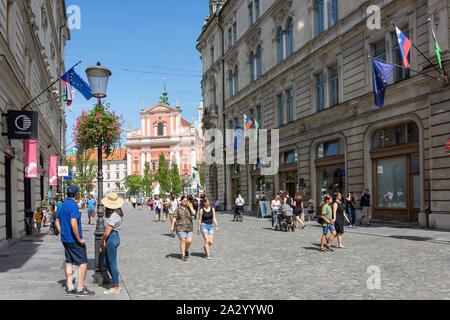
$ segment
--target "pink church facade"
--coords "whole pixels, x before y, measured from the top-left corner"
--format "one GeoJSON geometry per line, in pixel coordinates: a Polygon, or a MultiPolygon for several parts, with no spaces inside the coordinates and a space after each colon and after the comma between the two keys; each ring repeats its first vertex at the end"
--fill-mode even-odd
{"type": "MultiPolygon", "coordinates": [[[[180,176],[187,175],[192,175],[193,169],[203,162],[203,158],[204,138],[201,130],[197,128],[191,123],[182,118],[181,114],[181,110],[178,106],[174,108],[169,105],[167,98],[167,94],[164,90],[163,96],[159,103],[147,109],[143,108],[140,114],[141,121],[140,128],[127,131],[127,167],[128,175],[132,175],[137,174],[143,176],[145,163],[149,162],[153,175],[157,172],[160,153],[164,153],[167,162],[171,163],[175,160],[178,166],[180,172],[180,176]]],[[[198,110],[199,117],[198,124],[202,122],[203,107],[201,104],[198,110]]]]}

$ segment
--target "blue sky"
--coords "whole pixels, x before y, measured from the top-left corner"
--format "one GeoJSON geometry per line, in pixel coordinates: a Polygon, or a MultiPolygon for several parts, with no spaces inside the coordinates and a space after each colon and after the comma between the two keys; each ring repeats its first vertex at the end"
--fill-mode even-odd
{"type": "MultiPolygon", "coordinates": [[[[149,107],[157,103],[159,96],[162,92],[165,77],[170,105],[174,107],[178,99],[183,112],[181,116],[190,122],[193,117],[198,120],[198,107],[201,101],[201,64],[200,55],[195,47],[205,18],[209,11],[208,0],[194,0],[190,1],[174,0],[157,1],[153,0],[132,0],[128,1],[110,0],[66,0],[66,6],[77,5],[81,12],[81,29],[71,29],[71,40],[67,42],[65,60],[67,70],[80,60],[84,60],[75,70],[87,82],[86,68],[100,62],[112,71],[108,86],[106,102],[110,102],[116,113],[122,113],[126,121],[125,130],[130,120],[133,129],[138,128],[142,103],[149,107]]],[[[80,94],[76,92],[71,113],[67,111],[67,147],[73,147],[72,126],[82,109],[90,109],[95,102],[95,97],[88,101],[80,94]]]]}

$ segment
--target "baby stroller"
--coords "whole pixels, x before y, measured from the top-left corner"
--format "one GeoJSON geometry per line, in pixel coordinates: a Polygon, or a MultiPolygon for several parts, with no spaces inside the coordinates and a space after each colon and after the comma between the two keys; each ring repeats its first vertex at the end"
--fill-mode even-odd
{"type": "Polygon", "coordinates": [[[287,204],[286,204],[281,207],[281,212],[278,216],[278,217],[279,230],[289,231],[290,229],[293,233],[295,231],[295,227],[294,223],[293,212],[292,208],[287,204]]]}

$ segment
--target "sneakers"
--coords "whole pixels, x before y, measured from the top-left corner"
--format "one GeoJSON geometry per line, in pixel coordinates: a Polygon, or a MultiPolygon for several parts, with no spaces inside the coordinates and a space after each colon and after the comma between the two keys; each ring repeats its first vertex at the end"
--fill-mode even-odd
{"type": "Polygon", "coordinates": [[[75,295],[77,291],[75,288],[71,290],[67,288],[66,289],[66,294],[69,295],[75,295]]]}
{"type": "Polygon", "coordinates": [[[121,288],[117,289],[113,287],[108,290],[104,291],[104,294],[108,295],[119,294],[121,293],[121,288]]]}
{"type": "Polygon", "coordinates": [[[76,296],[94,296],[96,292],[88,290],[85,286],[81,291],[77,290],[76,292],[76,296]]]}
{"type": "Polygon", "coordinates": [[[208,260],[212,260],[212,257],[211,256],[207,256],[206,259],[208,260]]]}
{"type": "Polygon", "coordinates": [[[182,256],[182,261],[188,261],[188,260],[187,256],[182,256]]]}

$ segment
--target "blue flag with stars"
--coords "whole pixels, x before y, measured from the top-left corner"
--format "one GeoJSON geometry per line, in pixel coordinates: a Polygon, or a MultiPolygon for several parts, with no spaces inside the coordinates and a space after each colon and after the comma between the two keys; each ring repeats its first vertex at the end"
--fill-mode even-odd
{"type": "Polygon", "coordinates": [[[73,67],[69,70],[63,75],[59,78],[72,85],[74,89],[77,89],[88,101],[92,96],[92,94],[90,86],[75,72],[74,67],[73,67]]]}
{"type": "Polygon", "coordinates": [[[241,150],[245,137],[244,129],[236,125],[235,132],[235,144],[234,146],[235,150],[241,150]]]}
{"type": "Polygon", "coordinates": [[[382,62],[373,58],[372,57],[373,80],[375,103],[378,107],[383,108],[385,95],[389,80],[393,71],[394,65],[382,62]]]}

